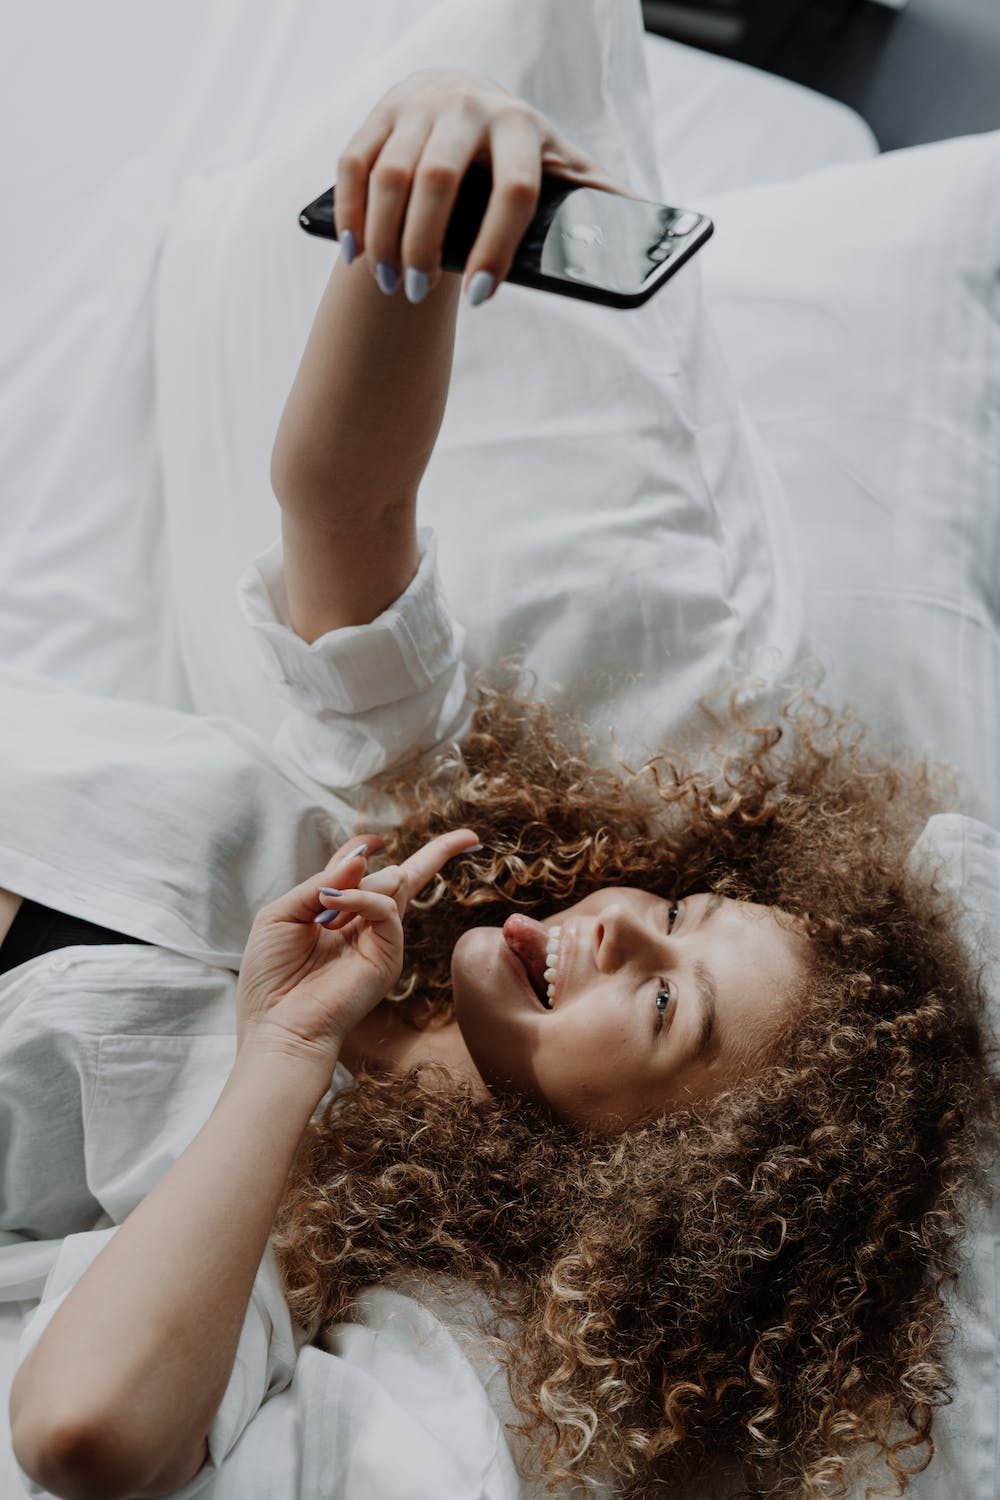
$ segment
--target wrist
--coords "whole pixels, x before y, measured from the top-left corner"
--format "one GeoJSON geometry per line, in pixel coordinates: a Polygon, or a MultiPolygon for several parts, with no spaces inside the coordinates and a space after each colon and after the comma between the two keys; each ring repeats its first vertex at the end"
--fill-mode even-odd
{"type": "Polygon", "coordinates": [[[339,1059],[339,1046],[308,1043],[294,1038],[283,1032],[277,1032],[262,1023],[250,1023],[246,1026],[230,1076],[241,1083],[251,1077],[259,1087],[286,1092],[292,1101],[299,1101],[307,1111],[306,1120],[328,1088],[339,1059]]]}

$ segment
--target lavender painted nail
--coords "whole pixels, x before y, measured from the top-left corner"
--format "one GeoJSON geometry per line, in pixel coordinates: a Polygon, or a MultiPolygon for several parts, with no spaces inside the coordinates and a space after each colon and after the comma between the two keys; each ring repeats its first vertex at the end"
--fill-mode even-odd
{"type": "Polygon", "coordinates": [[[404,283],[406,299],[412,304],[417,304],[424,300],[427,294],[429,282],[427,273],[412,267],[406,267],[404,275],[404,283]]]}
{"type": "Polygon", "coordinates": [[[381,290],[387,295],[394,295],[399,283],[399,278],[396,269],[388,263],[379,262],[376,267],[376,280],[381,290]]]}
{"type": "Polygon", "coordinates": [[[346,871],[349,861],[358,855],[366,854],[368,848],[367,844],[363,844],[350,852],[346,859],[336,868],[334,874],[340,874],[346,871]]]}
{"type": "Polygon", "coordinates": [[[467,298],[469,305],[473,307],[478,306],[490,296],[495,286],[495,279],[492,274],[484,270],[479,270],[473,276],[469,284],[467,298]]]}

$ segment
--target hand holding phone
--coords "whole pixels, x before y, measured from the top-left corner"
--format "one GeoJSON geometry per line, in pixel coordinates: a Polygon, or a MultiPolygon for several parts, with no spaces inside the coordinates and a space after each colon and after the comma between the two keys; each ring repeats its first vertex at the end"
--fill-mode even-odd
{"type": "Polygon", "coordinates": [[[465,69],[425,69],[409,75],[385,94],[348,142],[338,164],[337,184],[299,214],[306,231],[342,241],[349,262],[362,252],[383,291],[393,294],[402,274],[410,302],[420,301],[438,284],[445,270],[461,272],[473,306],[492,294],[502,279],[625,308],[644,302],[710,236],[713,226],[705,216],[648,202],[608,176],[594,159],[570,143],[542,113],[485,75],[465,69]]]}

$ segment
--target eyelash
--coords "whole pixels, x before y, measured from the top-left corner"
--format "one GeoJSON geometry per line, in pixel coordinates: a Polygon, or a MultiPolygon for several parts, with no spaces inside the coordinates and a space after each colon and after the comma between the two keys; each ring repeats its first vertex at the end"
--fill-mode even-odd
{"type": "MultiPolygon", "coordinates": [[[[670,999],[670,991],[660,978],[658,982],[660,986],[656,994],[655,1003],[657,1015],[656,1031],[658,1035],[662,1030],[664,1018],[670,999]],[[661,1009],[661,997],[664,997],[664,1003],[661,1009]]],[[[669,913],[679,913],[681,903],[673,903],[669,909],[669,913]]],[[[668,922],[668,933],[672,933],[676,924],[676,916],[673,921],[668,922]]]]}

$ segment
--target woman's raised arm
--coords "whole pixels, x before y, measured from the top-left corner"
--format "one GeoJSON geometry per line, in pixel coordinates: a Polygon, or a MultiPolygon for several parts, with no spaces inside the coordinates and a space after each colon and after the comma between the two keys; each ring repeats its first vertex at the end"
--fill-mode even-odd
{"type": "Polygon", "coordinates": [[[449,273],[421,305],[412,305],[400,294],[390,297],[381,292],[364,257],[349,267],[341,255],[331,273],[281,419],[272,455],[271,483],[282,510],[284,574],[292,628],[309,643],[332,628],[369,623],[405,591],[419,568],[416,521],[416,492],[436,439],[446,406],[461,278],[449,273]]]}
{"type": "Polygon", "coordinates": [[[538,204],[543,168],[579,183],[630,193],[607,177],[591,158],[565,140],[546,117],[484,74],[464,69],[424,69],[409,75],[382,97],[350,140],[338,163],[335,210],[338,237],[352,236],[361,259],[349,266],[345,252],[334,266],[280,422],[272,454],[271,482],[283,513],[284,572],[292,627],[307,642],[336,627],[368,623],[404,592],[417,570],[416,495],[443,420],[451,371],[459,291],[487,273],[494,288],[504,279],[538,204]],[[489,161],[494,187],[462,277],[441,270],[442,247],[458,189],[473,160],[489,161]],[[424,299],[412,304],[400,289],[388,294],[374,278],[380,264],[385,284],[412,288],[413,273],[424,273],[424,299]]]}

